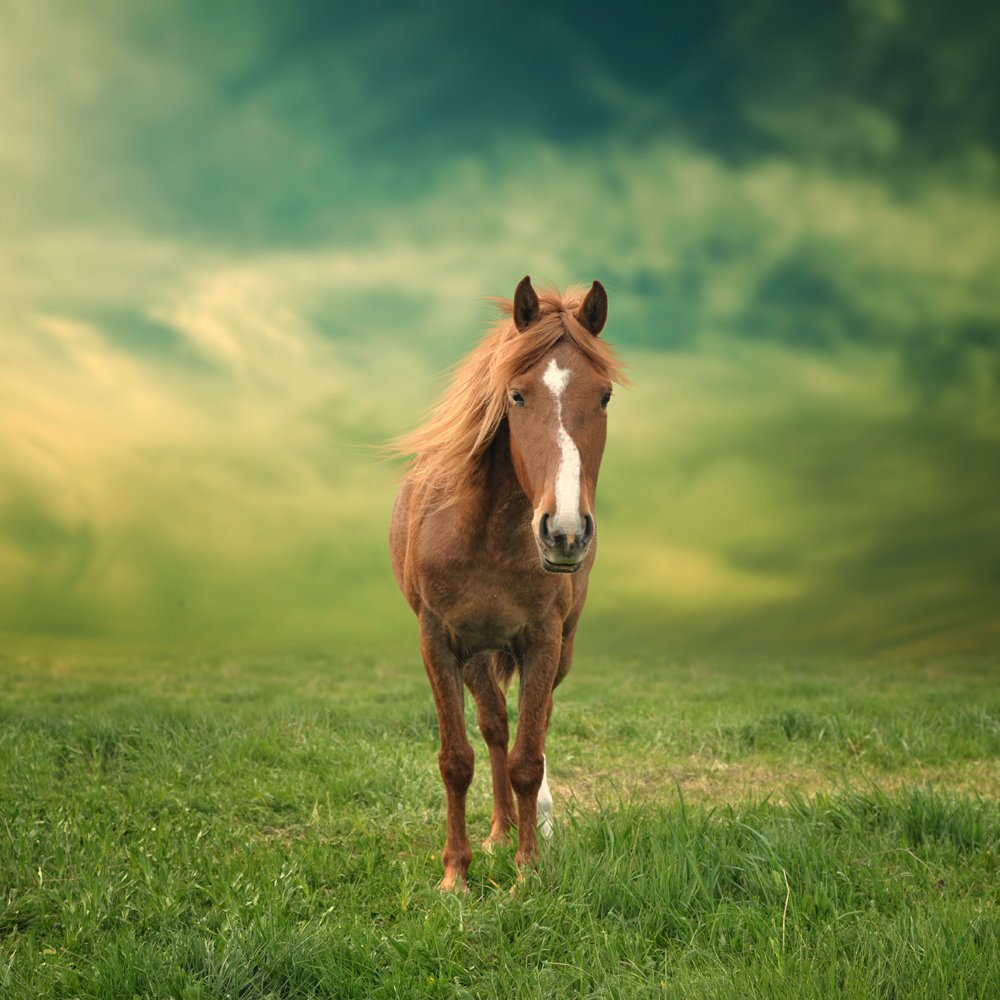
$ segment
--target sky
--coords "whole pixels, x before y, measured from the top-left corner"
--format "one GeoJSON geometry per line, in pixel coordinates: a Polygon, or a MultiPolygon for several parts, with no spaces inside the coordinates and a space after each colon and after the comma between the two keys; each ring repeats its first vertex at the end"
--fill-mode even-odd
{"type": "Polygon", "coordinates": [[[661,5],[531,4],[372,4],[350,10],[307,3],[4,2],[0,81],[0,634],[24,640],[90,638],[119,643],[264,645],[375,650],[412,640],[412,624],[390,575],[384,534],[398,474],[377,448],[418,421],[441,389],[440,373],[472,347],[495,316],[487,297],[508,295],[526,272],[540,285],[603,280],[612,301],[607,332],[629,365],[633,387],[616,395],[598,501],[602,546],[587,617],[594,644],[677,653],[991,653],[1000,637],[1000,92],[996,64],[1000,11],[985,4],[860,0],[811,6],[776,0],[661,5]]]}

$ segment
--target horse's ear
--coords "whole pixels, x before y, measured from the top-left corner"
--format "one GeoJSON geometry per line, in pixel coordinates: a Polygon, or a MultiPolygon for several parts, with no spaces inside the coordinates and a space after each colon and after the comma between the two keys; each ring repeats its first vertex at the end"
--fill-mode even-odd
{"type": "Polygon", "coordinates": [[[599,335],[607,320],[608,306],[608,298],[604,286],[596,279],[576,315],[577,320],[589,331],[595,336],[599,335]]]}
{"type": "Polygon", "coordinates": [[[526,275],[519,283],[515,291],[513,306],[513,316],[515,325],[518,331],[523,332],[540,316],[540,309],[538,297],[531,284],[530,277],[526,275]]]}

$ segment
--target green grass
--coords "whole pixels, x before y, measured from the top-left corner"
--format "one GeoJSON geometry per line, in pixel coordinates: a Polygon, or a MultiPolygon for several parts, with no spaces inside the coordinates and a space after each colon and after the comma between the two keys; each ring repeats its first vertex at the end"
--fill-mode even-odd
{"type": "MultiPolygon", "coordinates": [[[[436,766],[436,726],[427,683],[414,656],[382,660],[342,657],[184,658],[32,654],[0,661],[0,996],[7,997],[740,997],[994,997],[1000,995],[1000,693],[992,663],[869,664],[847,661],[726,664],[582,657],[558,695],[548,752],[559,817],[556,835],[537,870],[518,883],[510,850],[475,854],[468,895],[440,897],[435,891],[443,833],[443,796],[436,766]]],[[[478,771],[469,806],[474,841],[489,829],[488,767],[476,736],[478,771]]]]}

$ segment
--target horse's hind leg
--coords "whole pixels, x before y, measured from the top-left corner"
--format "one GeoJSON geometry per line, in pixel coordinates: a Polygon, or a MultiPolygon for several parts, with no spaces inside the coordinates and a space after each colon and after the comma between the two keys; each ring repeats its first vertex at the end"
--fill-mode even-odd
{"type": "Polygon", "coordinates": [[[489,750],[492,776],[493,798],[493,809],[490,834],[483,845],[487,850],[496,844],[505,843],[509,837],[509,831],[516,826],[513,794],[508,774],[507,763],[509,732],[505,692],[500,682],[513,672],[514,664],[507,653],[500,652],[493,654],[482,654],[474,658],[465,668],[465,680],[476,701],[478,725],[489,750]]]}
{"type": "Polygon", "coordinates": [[[432,687],[438,719],[440,736],[439,768],[445,786],[447,803],[446,840],[442,856],[444,872],[439,888],[444,891],[465,888],[465,879],[471,860],[471,850],[466,829],[466,798],[474,768],[474,754],[466,733],[461,666],[445,640],[440,626],[429,613],[423,612],[420,617],[420,643],[426,671],[432,687]]]}

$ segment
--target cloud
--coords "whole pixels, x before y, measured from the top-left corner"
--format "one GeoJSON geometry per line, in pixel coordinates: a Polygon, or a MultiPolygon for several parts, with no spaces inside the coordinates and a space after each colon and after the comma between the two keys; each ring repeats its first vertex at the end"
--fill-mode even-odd
{"type": "MultiPolygon", "coordinates": [[[[612,293],[611,336],[632,364],[635,390],[617,395],[601,493],[602,553],[592,604],[598,621],[643,617],[657,641],[906,645],[931,621],[941,642],[982,646],[998,580],[995,566],[1000,308],[995,292],[1000,246],[996,155],[973,110],[946,135],[960,137],[947,156],[924,155],[898,99],[871,93],[893,31],[913,32],[910,14],[891,5],[852,58],[850,87],[826,87],[797,56],[790,72],[816,101],[753,76],[746,47],[782,8],[772,3],[725,23],[698,19],[685,43],[675,11],[663,15],[678,66],[633,65],[634,50],[603,46],[591,28],[567,28],[557,57],[480,102],[476,89],[455,90],[492,36],[457,9],[440,22],[347,18],[338,35],[297,8],[245,17],[225,47],[183,15],[102,8],[93,19],[22,4],[0,47],[0,160],[12,179],[0,201],[12,224],[0,248],[0,618],[8,630],[89,630],[142,636],[328,638],[338,628],[362,641],[391,632],[395,604],[383,543],[395,476],[372,448],[415,422],[435,394],[434,371],[462,355],[494,315],[484,296],[509,294],[523,273],[560,285],[600,277],[612,293]],[[414,72],[413,50],[466,26],[474,43],[414,72]],[[559,102],[535,97],[551,82],[573,99],[561,124],[559,102]],[[731,55],[735,69],[714,91],[713,74],[731,55]],[[29,31],[47,46],[16,44],[29,31]]],[[[798,36],[855,23],[840,12],[788,29],[776,49],[794,49],[798,36]]],[[[555,20],[527,48],[536,54],[561,33],[555,20]]]]}

